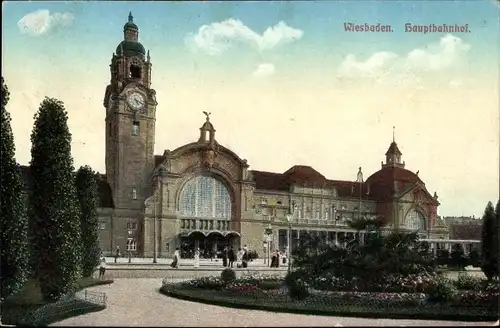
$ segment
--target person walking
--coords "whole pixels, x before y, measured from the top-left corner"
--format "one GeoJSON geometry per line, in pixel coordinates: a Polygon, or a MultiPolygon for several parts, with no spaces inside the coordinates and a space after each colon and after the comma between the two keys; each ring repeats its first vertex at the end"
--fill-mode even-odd
{"type": "Polygon", "coordinates": [[[228,253],[229,267],[233,268],[234,262],[236,259],[236,255],[234,250],[233,247],[231,247],[228,253]]]}
{"type": "Polygon", "coordinates": [[[117,245],[115,253],[115,261],[113,262],[117,263],[118,256],[119,258],[120,256],[120,247],[117,245]]]}
{"type": "Polygon", "coordinates": [[[173,262],[171,263],[171,267],[174,268],[178,268],[179,266],[180,257],[179,248],[176,248],[173,255],[173,262]]]}
{"type": "Polygon", "coordinates": [[[242,260],[244,252],[241,248],[239,248],[237,254],[237,267],[240,268],[242,267],[242,260]]]}
{"type": "Polygon", "coordinates": [[[106,270],[106,262],[104,256],[101,260],[99,270],[99,278],[97,279],[104,279],[105,272],[106,270]]]}
{"type": "Polygon", "coordinates": [[[222,256],[223,264],[224,267],[227,267],[228,263],[228,252],[227,247],[224,247],[222,256]]]}
{"type": "Polygon", "coordinates": [[[200,263],[200,250],[198,247],[195,251],[194,256],[194,267],[197,268],[199,267],[200,263]]]}

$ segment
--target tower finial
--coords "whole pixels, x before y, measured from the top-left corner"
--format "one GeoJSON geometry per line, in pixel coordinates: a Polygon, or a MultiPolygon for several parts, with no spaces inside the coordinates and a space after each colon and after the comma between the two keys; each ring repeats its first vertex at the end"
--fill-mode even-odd
{"type": "Polygon", "coordinates": [[[203,115],[204,113],[206,117],[206,121],[209,122],[210,118],[211,112],[209,112],[203,111],[203,115]]]}
{"type": "Polygon", "coordinates": [[[131,10],[129,13],[128,20],[129,23],[133,23],[133,18],[131,10]]]}
{"type": "Polygon", "coordinates": [[[395,142],[395,126],[393,126],[393,142],[395,142]]]}

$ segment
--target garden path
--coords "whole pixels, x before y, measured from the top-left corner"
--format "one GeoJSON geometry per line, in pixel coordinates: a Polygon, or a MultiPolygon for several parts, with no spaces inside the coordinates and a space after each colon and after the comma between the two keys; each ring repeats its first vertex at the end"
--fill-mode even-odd
{"type": "Polygon", "coordinates": [[[227,327],[292,326],[423,326],[473,326],[490,325],[494,323],[415,320],[374,319],[339,317],[303,315],[227,308],[223,307],[190,302],[171,298],[159,293],[162,279],[115,279],[114,284],[92,287],[87,290],[105,292],[108,297],[108,305],[105,310],[67,319],[54,324],[52,326],[169,326],[227,327]]]}

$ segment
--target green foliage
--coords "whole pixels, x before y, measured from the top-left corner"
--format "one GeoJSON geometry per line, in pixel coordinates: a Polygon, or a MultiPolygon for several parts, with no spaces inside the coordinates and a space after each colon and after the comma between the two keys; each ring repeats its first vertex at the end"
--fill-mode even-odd
{"type": "Polygon", "coordinates": [[[363,230],[375,232],[380,232],[381,227],[384,225],[384,220],[382,216],[378,216],[374,217],[364,217],[352,219],[347,220],[347,225],[356,230],[359,231],[363,230]]]}
{"type": "Polygon", "coordinates": [[[480,291],[483,287],[485,285],[483,279],[467,274],[463,274],[459,275],[458,279],[455,284],[458,289],[465,290],[471,290],[480,291]]]}
{"type": "Polygon", "coordinates": [[[430,285],[427,291],[428,297],[428,302],[446,302],[450,301],[454,299],[458,292],[457,288],[454,285],[451,280],[441,277],[430,285]]]}
{"type": "Polygon", "coordinates": [[[358,280],[360,285],[381,284],[386,281],[389,276],[405,276],[431,273],[435,271],[432,262],[432,254],[423,251],[428,247],[423,243],[419,242],[417,234],[402,234],[394,233],[387,236],[383,236],[376,234],[366,239],[366,243],[360,244],[354,241],[350,243],[345,247],[339,247],[332,245],[328,245],[315,236],[308,235],[301,237],[299,246],[294,257],[294,266],[296,270],[306,282],[310,283],[318,279],[336,277],[346,281],[358,280]]]}
{"type": "Polygon", "coordinates": [[[288,293],[293,300],[303,300],[307,298],[310,294],[307,286],[308,286],[301,272],[290,272],[285,278],[285,285],[288,289],[288,293]]]}
{"type": "Polygon", "coordinates": [[[477,249],[472,249],[472,250],[469,254],[468,261],[468,265],[472,265],[474,267],[480,267],[481,257],[477,249]]]}
{"type": "Polygon", "coordinates": [[[494,209],[492,203],[488,202],[483,215],[482,240],[481,247],[481,268],[482,270],[489,280],[491,280],[498,275],[500,257],[499,256],[499,219],[499,204],[497,204],[497,210],[494,209]]]}
{"type": "Polygon", "coordinates": [[[82,251],[82,273],[84,277],[90,277],[93,273],[100,262],[100,251],[98,235],[98,215],[97,211],[98,201],[97,183],[95,177],[95,173],[89,166],[83,166],[76,172],[76,186],[80,209],[80,219],[82,251]]]}
{"type": "Polygon", "coordinates": [[[462,246],[459,244],[455,244],[452,246],[452,250],[450,254],[450,265],[453,267],[461,269],[465,268],[466,264],[466,260],[462,246]]]}
{"type": "Polygon", "coordinates": [[[221,273],[221,279],[224,283],[228,283],[232,282],[236,280],[236,276],[235,271],[229,268],[225,268],[221,273]]]}
{"type": "Polygon", "coordinates": [[[440,265],[448,265],[450,262],[450,252],[446,249],[439,249],[437,252],[437,264],[440,265]]]}
{"type": "Polygon", "coordinates": [[[27,279],[29,267],[28,262],[29,258],[27,238],[28,222],[26,208],[26,198],[19,168],[14,158],[15,152],[14,139],[10,123],[10,114],[6,111],[6,106],[9,100],[9,93],[2,76],[1,109],[0,152],[0,197],[1,201],[0,210],[0,253],[1,257],[0,270],[1,295],[2,299],[16,293],[20,290],[27,279]]]}
{"type": "Polygon", "coordinates": [[[62,102],[55,99],[45,98],[35,116],[35,121],[31,139],[32,145],[31,158],[32,189],[30,195],[30,236],[34,254],[33,260],[36,277],[39,282],[43,297],[48,300],[54,300],[73,289],[75,283],[80,276],[81,255],[80,224],[80,216],[73,171],[73,160],[71,156],[71,136],[67,124],[67,114],[62,102]]]}

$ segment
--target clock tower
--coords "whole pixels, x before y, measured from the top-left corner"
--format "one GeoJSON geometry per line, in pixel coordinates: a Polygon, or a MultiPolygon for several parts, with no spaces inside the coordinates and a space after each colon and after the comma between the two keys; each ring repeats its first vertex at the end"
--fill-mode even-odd
{"type": "Polygon", "coordinates": [[[156,101],[155,90],[151,89],[151,63],[149,54],[138,40],[139,29],[130,13],[123,30],[124,39],[120,42],[112,56],[110,67],[110,84],[107,86],[103,104],[106,110],[105,146],[106,150],[105,160],[107,180],[111,188],[115,207],[115,211],[126,213],[125,216],[132,216],[139,220],[139,213],[143,210],[144,202],[148,192],[150,177],[154,164],[155,122],[156,101]],[[136,212],[137,216],[132,214],[136,212]]]}

